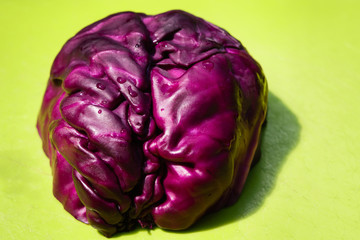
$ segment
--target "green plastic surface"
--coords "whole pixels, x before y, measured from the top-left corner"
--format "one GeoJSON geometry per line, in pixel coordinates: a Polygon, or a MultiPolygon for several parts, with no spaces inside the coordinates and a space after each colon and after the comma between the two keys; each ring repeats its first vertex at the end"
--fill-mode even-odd
{"type": "Polygon", "coordinates": [[[219,240],[252,239],[359,239],[360,233],[360,126],[360,37],[360,2],[344,0],[312,1],[263,0],[179,1],[151,1],[87,0],[39,1],[1,0],[0,6],[0,239],[41,239],[106,239],[93,228],[77,221],[67,213],[52,195],[52,178],[48,160],[42,150],[35,124],[52,61],[66,40],[87,25],[112,13],[130,10],[154,14],[173,9],[182,9],[204,18],[224,28],[241,41],[262,66],[269,83],[269,112],[267,125],[262,143],[263,154],[260,162],[252,169],[242,196],[236,205],[205,217],[194,227],[186,231],[174,232],[157,229],[151,231],[142,229],[118,235],[114,239],[134,240],[139,239],[196,239],[219,240]]]}

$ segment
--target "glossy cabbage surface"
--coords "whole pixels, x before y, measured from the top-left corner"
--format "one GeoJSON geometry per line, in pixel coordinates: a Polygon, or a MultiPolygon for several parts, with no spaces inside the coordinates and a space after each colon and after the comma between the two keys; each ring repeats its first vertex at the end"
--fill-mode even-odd
{"type": "Polygon", "coordinates": [[[38,130],[43,142],[43,149],[50,160],[53,176],[53,194],[75,218],[91,225],[105,235],[110,236],[117,232],[130,230],[137,226],[148,227],[158,226],[162,228],[176,230],[187,228],[205,214],[234,203],[241,193],[258,145],[261,128],[265,118],[267,106],[267,85],[260,67],[240,43],[221,28],[183,11],[172,11],[152,16],[139,13],[127,12],[112,15],[83,29],[65,44],[54,61],[37,123],[38,130]]]}

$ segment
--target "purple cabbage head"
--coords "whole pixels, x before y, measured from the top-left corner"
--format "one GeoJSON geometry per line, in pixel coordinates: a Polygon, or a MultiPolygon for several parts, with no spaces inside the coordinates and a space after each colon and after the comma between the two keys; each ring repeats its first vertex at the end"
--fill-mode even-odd
{"type": "Polygon", "coordinates": [[[90,224],[106,236],[110,236],[119,231],[127,231],[137,226],[150,227],[157,226],[166,229],[178,230],[187,228],[205,214],[232,204],[237,200],[242,190],[257,148],[261,127],[265,118],[267,106],[267,85],[260,67],[240,43],[221,28],[183,11],[172,11],[152,16],[139,13],[127,12],[112,15],[83,29],[65,44],[54,61],[38,119],[37,127],[43,143],[43,148],[50,161],[53,177],[53,193],[67,211],[80,221],[90,224]]]}

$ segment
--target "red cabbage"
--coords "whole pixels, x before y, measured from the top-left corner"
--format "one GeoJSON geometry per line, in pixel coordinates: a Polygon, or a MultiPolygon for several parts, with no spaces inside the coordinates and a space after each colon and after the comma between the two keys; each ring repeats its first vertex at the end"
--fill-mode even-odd
{"type": "Polygon", "coordinates": [[[53,194],[75,218],[94,227],[106,236],[110,236],[117,232],[130,230],[137,226],[152,228],[156,226],[166,229],[178,230],[187,228],[205,214],[232,204],[237,200],[242,190],[258,145],[261,128],[265,118],[267,106],[267,84],[260,66],[248,53],[241,43],[221,28],[183,11],[169,11],[152,17],[141,13],[125,12],[112,15],[88,26],[67,41],[54,61],[36,126],[43,142],[43,149],[50,160],[53,176],[53,194]]]}

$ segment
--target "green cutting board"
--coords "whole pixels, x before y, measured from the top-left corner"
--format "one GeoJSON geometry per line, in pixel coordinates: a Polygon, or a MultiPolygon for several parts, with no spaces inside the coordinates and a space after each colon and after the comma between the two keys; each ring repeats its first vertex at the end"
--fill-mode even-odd
{"type": "Polygon", "coordinates": [[[43,1],[1,0],[0,5],[0,213],[0,239],[11,240],[28,239],[106,239],[94,229],[73,219],[52,196],[52,178],[48,160],[42,150],[35,124],[52,61],[66,40],[83,27],[110,14],[128,10],[155,14],[173,9],[182,9],[204,18],[224,28],[241,41],[262,66],[269,84],[269,109],[268,122],[262,142],[263,158],[252,170],[240,200],[233,206],[206,217],[191,229],[178,232],[140,229],[132,232],[116,235],[115,239],[133,240],[142,239],[217,239],[235,240],[242,239],[359,239],[360,233],[360,135],[360,76],[360,21],[359,16],[360,2],[344,0],[313,1],[259,0],[252,1],[230,0],[212,1],[208,0],[158,1],[83,0],[43,1]]]}

